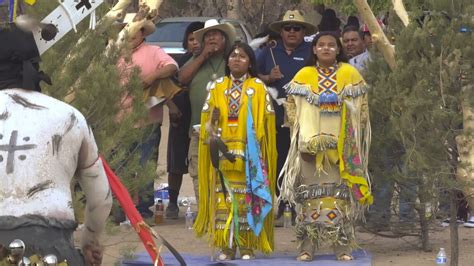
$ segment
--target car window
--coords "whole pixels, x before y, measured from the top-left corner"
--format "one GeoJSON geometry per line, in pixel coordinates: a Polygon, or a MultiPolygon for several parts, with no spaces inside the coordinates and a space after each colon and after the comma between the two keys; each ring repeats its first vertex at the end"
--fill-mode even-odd
{"type": "Polygon", "coordinates": [[[160,22],[156,24],[156,29],[154,33],[146,37],[146,42],[182,42],[185,31],[187,27],[191,22],[186,21],[184,22],[160,22]]]}
{"type": "Polygon", "coordinates": [[[245,33],[242,28],[240,24],[238,22],[232,21],[225,21],[227,22],[232,25],[233,25],[236,31],[237,37],[236,35],[236,40],[239,40],[243,42],[247,43],[248,41],[246,37],[245,33]]]}

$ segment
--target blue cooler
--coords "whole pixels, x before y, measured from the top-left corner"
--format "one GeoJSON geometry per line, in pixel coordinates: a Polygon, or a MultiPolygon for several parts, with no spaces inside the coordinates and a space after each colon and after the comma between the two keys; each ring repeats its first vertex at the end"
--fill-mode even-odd
{"type": "Polygon", "coordinates": [[[154,192],[154,198],[155,202],[159,199],[160,199],[164,202],[163,203],[167,205],[169,202],[169,194],[168,187],[164,187],[164,188],[159,189],[154,192]]]}

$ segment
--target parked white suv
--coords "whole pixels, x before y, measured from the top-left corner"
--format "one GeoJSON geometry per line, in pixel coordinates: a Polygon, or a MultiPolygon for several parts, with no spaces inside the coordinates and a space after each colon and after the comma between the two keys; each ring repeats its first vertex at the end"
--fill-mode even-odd
{"type": "Polygon", "coordinates": [[[204,22],[210,19],[215,19],[219,21],[219,23],[227,22],[235,27],[237,35],[237,40],[248,43],[252,40],[252,36],[250,32],[243,22],[239,20],[215,17],[175,17],[171,18],[165,18],[156,23],[156,30],[152,35],[147,36],[146,41],[147,43],[157,45],[164,49],[164,51],[176,59],[186,52],[182,46],[182,42],[186,28],[191,23],[195,21],[204,22]]]}

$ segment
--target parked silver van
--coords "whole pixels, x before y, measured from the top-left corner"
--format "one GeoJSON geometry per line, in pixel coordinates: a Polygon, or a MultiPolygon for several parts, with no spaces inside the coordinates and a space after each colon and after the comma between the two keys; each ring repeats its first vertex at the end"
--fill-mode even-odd
{"type": "Polygon", "coordinates": [[[219,21],[219,23],[227,22],[235,27],[237,35],[237,40],[247,43],[252,40],[252,35],[249,30],[242,21],[233,19],[214,17],[175,17],[171,18],[165,18],[156,23],[156,31],[152,34],[146,37],[146,43],[157,45],[164,49],[164,51],[170,55],[175,59],[186,52],[182,46],[182,42],[185,31],[188,25],[193,22],[196,21],[204,22],[210,19],[215,19],[219,21]]]}

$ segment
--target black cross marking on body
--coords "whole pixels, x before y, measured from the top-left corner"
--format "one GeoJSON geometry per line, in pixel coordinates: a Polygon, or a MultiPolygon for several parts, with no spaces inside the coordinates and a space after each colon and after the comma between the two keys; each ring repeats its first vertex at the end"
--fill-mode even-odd
{"type": "Polygon", "coordinates": [[[80,0],[80,2],[75,6],[76,10],[78,10],[82,8],[84,5],[87,9],[91,9],[92,7],[92,6],[89,0],[80,0]]]}
{"type": "MultiPolygon", "coordinates": [[[[18,132],[19,131],[16,130],[12,131],[10,139],[9,144],[0,145],[0,151],[6,151],[7,153],[6,168],[6,173],[9,174],[13,172],[14,170],[14,156],[16,151],[24,150],[28,150],[36,148],[37,145],[33,144],[19,145],[17,145],[18,132]]],[[[22,158],[26,158],[25,156],[21,156],[22,158]]]]}

